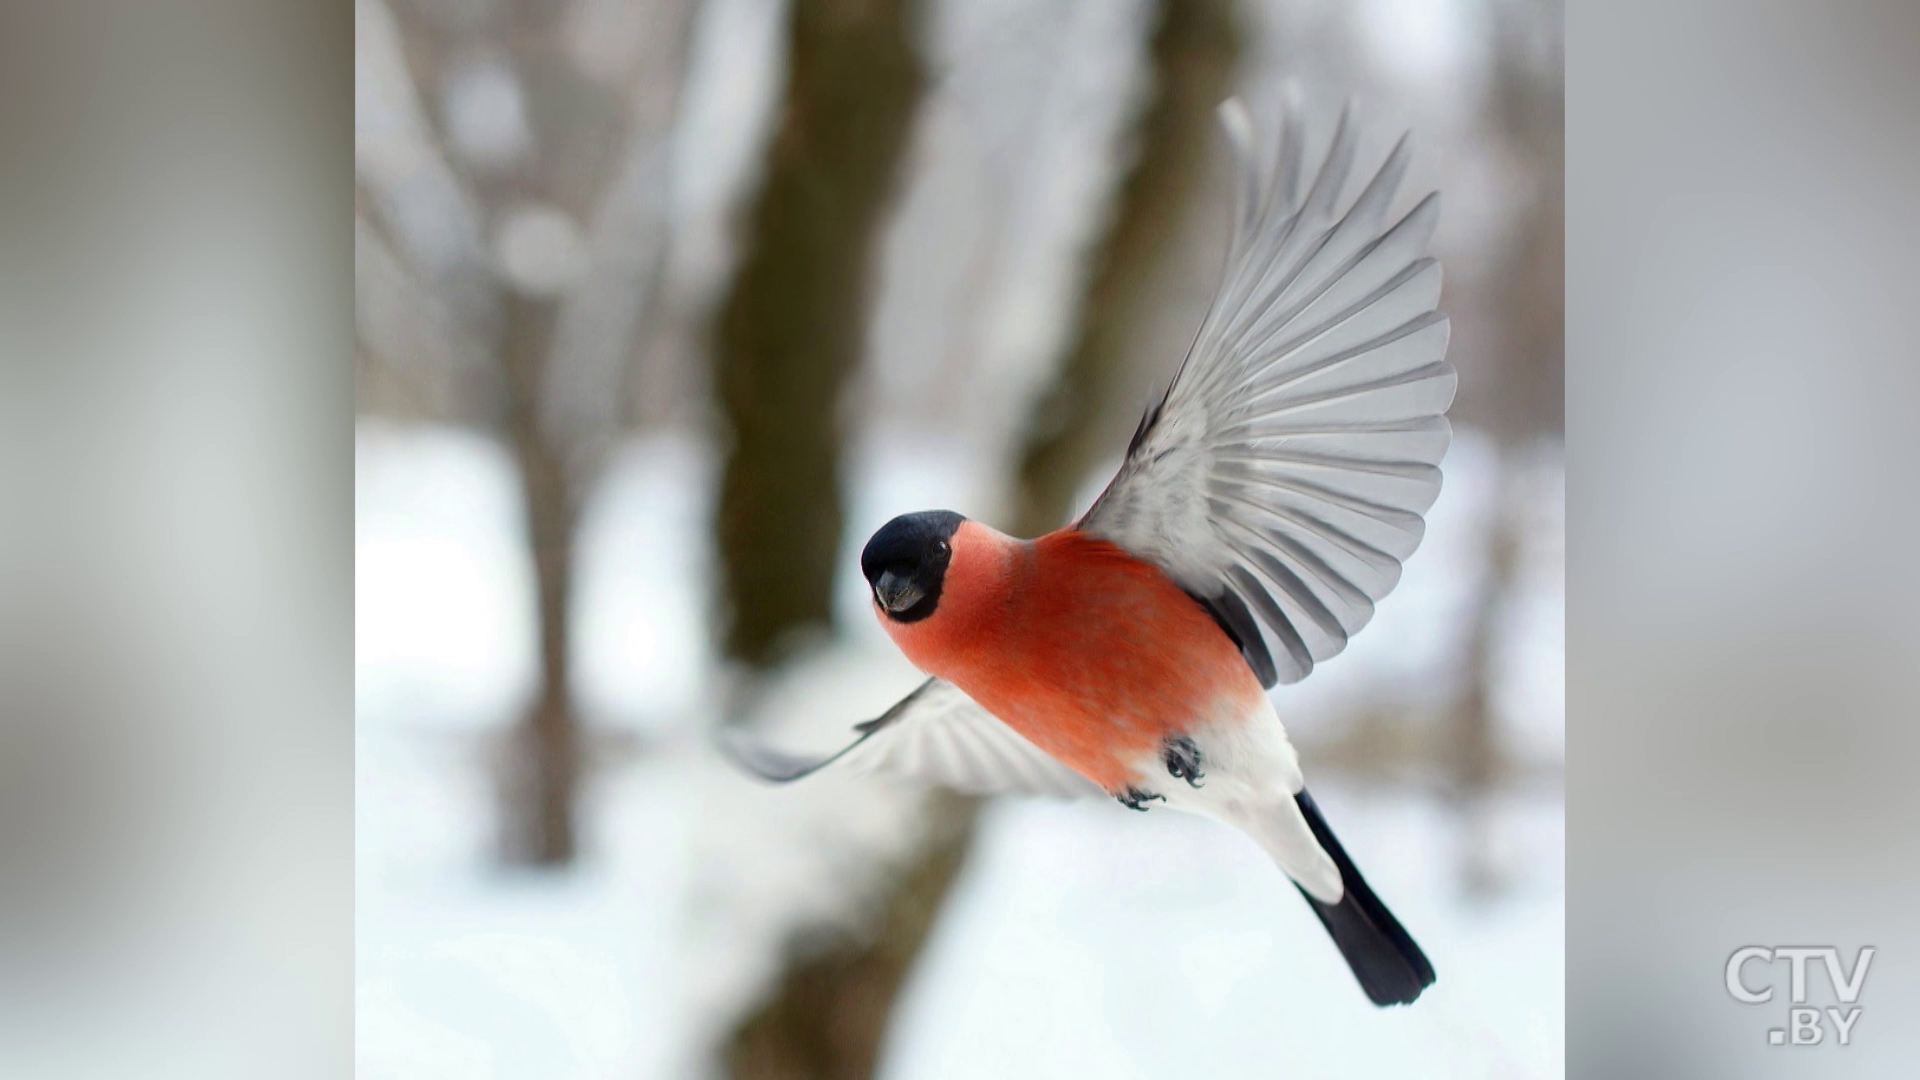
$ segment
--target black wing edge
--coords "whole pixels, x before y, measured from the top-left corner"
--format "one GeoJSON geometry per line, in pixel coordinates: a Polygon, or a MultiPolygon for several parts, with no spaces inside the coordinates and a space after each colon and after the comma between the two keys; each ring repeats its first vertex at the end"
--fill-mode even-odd
{"type": "Polygon", "coordinates": [[[1230,589],[1223,589],[1219,595],[1209,599],[1188,591],[1189,596],[1206,609],[1220,628],[1234,643],[1265,689],[1273,689],[1278,683],[1277,669],[1260,633],[1257,622],[1244,602],[1230,589]]]}
{"type": "Polygon", "coordinates": [[[815,773],[847,755],[875,734],[899,720],[911,706],[927,692],[937,680],[930,678],[878,717],[856,724],[853,729],[858,735],[853,741],[835,752],[822,756],[800,756],[761,744],[733,725],[721,726],[715,736],[715,745],[723,756],[745,771],[771,783],[790,783],[815,773]]]}

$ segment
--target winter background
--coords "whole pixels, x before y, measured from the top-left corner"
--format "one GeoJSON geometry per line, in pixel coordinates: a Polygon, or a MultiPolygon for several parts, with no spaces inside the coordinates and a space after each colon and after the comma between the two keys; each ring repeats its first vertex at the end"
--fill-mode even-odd
{"type": "MultiPolygon", "coordinates": [[[[1202,819],[1024,798],[972,803],[832,771],[778,790],[741,778],[711,748],[715,725],[740,722],[787,747],[827,748],[917,682],[869,614],[855,556],[868,533],[897,512],[944,506],[1005,526],[1035,481],[1022,471],[1048,433],[1074,355],[1114,311],[1089,296],[1131,215],[1168,211],[1126,196],[1161,88],[1199,77],[1155,48],[1195,6],[1139,0],[356,0],[358,434],[356,471],[357,1059],[363,1077],[561,1078],[753,1076],[1014,1077],[1549,1077],[1563,1072],[1563,464],[1561,459],[1559,8],[1549,0],[1259,0],[1233,5],[1225,85],[1261,110],[1293,92],[1318,116],[1354,97],[1376,162],[1394,133],[1411,128],[1417,157],[1401,200],[1442,189],[1441,256],[1462,386],[1444,489],[1400,585],[1344,654],[1275,696],[1321,803],[1357,862],[1433,958],[1440,981],[1410,1009],[1374,1010],[1293,889],[1249,840],[1202,819]],[[903,8],[919,77],[868,242],[853,251],[863,281],[848,367],[830,369],[823,423],[840,489],[816,494],[839,528],[829,602],[767,644],[739,640],[736,549],[715,540],[728,468],[743,469],[745,415],[715,326],[752,302],[737,286],[784,114],[812,84],[793,80],[799,25],[849,25],[903,8]]],[[[1209,153],[1117,341],[1083,443],[1099,448],[1057,482],[1078,508],[1104,483],[1155,380],[1171,370],[1215,282],[1229,189],[1212,133],[1209,153]]]]}

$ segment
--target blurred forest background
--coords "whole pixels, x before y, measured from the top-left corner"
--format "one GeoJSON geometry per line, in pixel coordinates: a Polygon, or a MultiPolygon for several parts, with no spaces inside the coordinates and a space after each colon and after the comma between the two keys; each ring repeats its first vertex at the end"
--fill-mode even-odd
{"type": "Polygon", "coordinates": [[[1563,838],[1562,94],[1559,3],[1538,0],[356,0],[358,1060],[367,1077],[1555,1076],[1561,1073],[1563,838]],[[1293,891],[1249,841],[1203,820],[1032,800],[975,801],[844,774],[770,790],[735,775],[710,749],[713,725],[743,723],[788,747],[826,747],[916,683],[869,614],[855,556],[868,533],[898,512],[944,506],[1027,536],[1067,521],[1108,477],[1142,408],[1177,363],[1216,283],[1232,192],[1214,106],[1237,93],[1268,119],[1292,92],[1324,123],[1353,96],[1375,162],[1403,129],[1416,145],[1404,199],[1444,191],[1438,237],[1461,385],[1445,488],[1400,587],[1346,654],[1274,697],[1345,844],[1434,959],[1441,981],[1411,1010],[1376,1013],[1293,891]]]}

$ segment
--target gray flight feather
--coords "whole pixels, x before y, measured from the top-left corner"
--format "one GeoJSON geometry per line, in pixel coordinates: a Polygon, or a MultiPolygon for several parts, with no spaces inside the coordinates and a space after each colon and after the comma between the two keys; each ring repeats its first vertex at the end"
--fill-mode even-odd
{"type": "Polygon", "coordinates": [[[1387,215],[1410,156],[1404,136],[1350,204],[1341,209],[1356,150],[1352,125],[1343,113],[1325,159],[1302,191],[1300,123],[1290,117],[1274,165],[1267,167],[1253,149],[1252,126],[1238,101],[1220,110],[1240,166],[1235,228],[1223,281],[1193,346],[1160,402],[1149,410],[1118,474],[1077,526],[1159,566],[1232,628],[1250,665],[1268,686],[1297,681],[1344,647],[1398,582],[1402,563],[1420,544],[1426,512],[1439,493],[1456,373],[1445,361],[1449,323],[1437,310],[1441,267],[1424,253],[1437,217],[1437,195],[1428,195],[1396,222],[1387,215]],[[1244,611],[1253,613],[1258,628],[1244,627],[1244,611]]]}

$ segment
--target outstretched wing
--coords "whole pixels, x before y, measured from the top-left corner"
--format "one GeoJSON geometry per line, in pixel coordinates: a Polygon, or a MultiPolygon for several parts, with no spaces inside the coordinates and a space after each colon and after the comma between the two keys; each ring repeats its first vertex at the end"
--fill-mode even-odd
{"type": "Polygon", "coordinates": [[[830,755],[805,758],[760,745],[731,729],[722,734],[723,746],[743,767],[774,783],[794,781],[842,758],[861,771],[927,781],[972,794],[1017,793],[1071,797],[1104,794],[1096,785],[1045,753],[945,680],[931,678],[880,716],[854,726],[857,736],[849,745],[830,755]]]}
{"type": "Polygon", "coordinates": [[[1356,147],[1346,114],[1316,175],[1302,191],[1300,145],[1284,145],[1270,167],[1255,156],[1249,120],[1237,101],[1225,104],[1221,118],[1234,144],[1240,175],[1234,234],[1222,283],[1192,348],[1159,404],[1147,412],[1115,479],[1077,526],[1161,567],[1211,609],[1266,686],[1302,679],[1367,623],[1423,536],[1423,516],[1438,494],[1457,375],[1445,359],[1449,322],[1435,310],[1441,283],[1440,265],[1424,253],[1437,216],[1437,195],[1430,194],[1395,223],[1386,217],[1410,155],[1404,136],[1350,205],[1342,206],[1356,147]]]}

